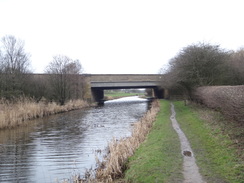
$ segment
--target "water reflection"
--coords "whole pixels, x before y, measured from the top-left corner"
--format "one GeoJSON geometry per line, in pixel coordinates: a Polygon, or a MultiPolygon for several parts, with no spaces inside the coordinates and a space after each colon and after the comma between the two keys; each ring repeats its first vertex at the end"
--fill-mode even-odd
{"type": "Polygon", "coordinates": [[[29,161],[31,157],[32,156],[27,153],[33,150],[31,145],[27,145],[32,143],[32,138],[30,137],[30,133],[33,129],[33,125],[29,125],[31,126],[17,128],[13,130],[5,130],[0,132],[0,145],[1,143],[0,150],[0,182],[3,182],[4,180],[8,180],[8,182],[28,182],[28,177],[30,176],[32,163],[29,161]]]}
{"type": "Polygon", "coordinates": [[[0,182],[53,182],[57,179],[69,178],[74,172],[78,172],[82,174],[91,167],[95,168],[95,151],[105,149],[108,142],[114,137],[119,138],[130,135],[131,124],[139,119],[146,111],[148,106],[146,100],[133,97],[105,102],[104,106],[98,107],[56,115],[47,118],[36,120],[30,125],[12,130],[8,130],[0,131],[0,160],[0,182]]]}

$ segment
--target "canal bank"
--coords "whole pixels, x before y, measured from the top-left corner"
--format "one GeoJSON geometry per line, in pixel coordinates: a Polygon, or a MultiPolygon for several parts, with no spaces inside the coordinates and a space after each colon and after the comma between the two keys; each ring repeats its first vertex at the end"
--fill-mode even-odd
{"type": "Polygon", "coordinates": [[[25,125],[27,126],[28,124],[32,122],[30,121],[39,118],[41,118],[52,115],[80,109],[85,108],[94,105],[80,99],[67,101],[64,105],[61,105],[54,102],[48,102],[44,99],[38,102],[31,98],[26,97],[22,97],[22,98],[17,99],[14,101],[10,101],[2,99],[0,99],[0,130],[14,128],[25,125]]]}
{"type": "MultiPolygon", "coordinates": [[[[244,174],[243,159],[238,154],[239,150],[235,146],[233,141],[228,134],[233,133],[229,130],[223,131],[220,123],[222,123],[224,119],[222,119],[210,110],[204,109],[198,106],[185,106],[183,102],[172,102],[175,106],[176,118],[181,128],[184,132],[190,143],[201,175],[204,181],[209,182],[234,182],[238,183],[244,181],[244,174]]],[[[184,182],[183,167],[183,159],[184,155],[181,150],[178,136],[172,126],[170,119],[171,114],[169,101],[160,101],[160,112],[159,112],[152,128],[145,141],[140,146],[132,157],[130,157],[126,165],[126,169],[122,178],[116,182],[143,182],[147,183],[152,182],[184,182]]]]}

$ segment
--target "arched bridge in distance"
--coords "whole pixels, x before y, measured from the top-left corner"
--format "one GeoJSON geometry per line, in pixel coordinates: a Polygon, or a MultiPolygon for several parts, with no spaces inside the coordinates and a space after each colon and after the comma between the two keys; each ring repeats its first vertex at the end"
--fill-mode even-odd
{"type": "Polygon", "coordinates": [[[162,79],[162,75],[158,74],[91,74],[89,78],[90,81],[91,93],[94,101],[99,102],[103,101],[104,95],[104,90],[119,89],[125,89],[144,88],[149,88],[153,89],[153,97],[160,98],[167,98],[167,91],[161,87],[162,79]]]}

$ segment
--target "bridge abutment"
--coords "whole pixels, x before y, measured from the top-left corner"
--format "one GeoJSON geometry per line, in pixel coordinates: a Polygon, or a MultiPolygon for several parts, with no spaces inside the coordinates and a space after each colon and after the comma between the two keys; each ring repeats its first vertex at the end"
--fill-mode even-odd
{"type": "Polygon", "coordinates": [[[170,90],[159,87],[157,87],[153,89],[154,97],[160,99],[169,99],[169,91],[170,90]]]}
{"type": "Polygon", "coordinates": [[[104,97],[104,90],[102,89],[92,88],[91,91],[93,100],[97,102],[102,102],[104,97]]]}

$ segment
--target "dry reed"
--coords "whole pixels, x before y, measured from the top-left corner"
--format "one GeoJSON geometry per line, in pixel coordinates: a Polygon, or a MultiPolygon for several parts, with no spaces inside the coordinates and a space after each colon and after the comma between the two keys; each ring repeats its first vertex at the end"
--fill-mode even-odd
{"type": "Polygon", "coordinates": [[[92,179],[87,180],[86,182],[98,182],[109,183],[116,179],[121,177],[123,174],[123,172],[126,168],[126,164],[129,157],[133,155],[135,151],[139,146],[145,139],[151,128],[158,112],[159,112],[159,103],[158,101],[154,101],[150,110],[137,122],[134,125],[133,131],[131,136],[129,137],[118,140],[114,139],[109,143],[108,150],[108,154],[101,163],[98,160],[98,167],[96,170],[96,177],[92,179]]]}
{"type": "Polygon", "coordinates": [[[10,102],[3,99],[0,100],[0,129],[7,128],[11,128],[24,124],[26,124],[26,121],[37,118],[40,118],[46,116],[63,112],[77,109],[81,108],[89,106],[88,105],[88,103],[82,100],[75,100],[67,102],[65,105],[61,106],[54,102],[48,103],[44,101],[38,103],[33,100],[34,99],[26,98],[21,98],[14,102],[10,102]]]}

